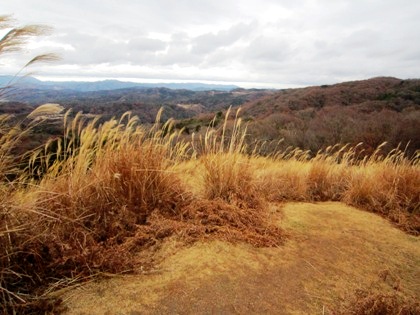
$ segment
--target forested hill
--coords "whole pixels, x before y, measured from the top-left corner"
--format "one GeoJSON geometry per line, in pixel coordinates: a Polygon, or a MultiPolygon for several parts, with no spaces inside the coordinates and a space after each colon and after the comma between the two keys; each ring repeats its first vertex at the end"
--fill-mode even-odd
{"type": "Polygon", "coordinates": [[[347,143],[356,144],[362,141],[368,149],[375,148],[384,141],[390,142],[390,146],[396,146],[400,143],[405,144],[409,142],[411,150],[420,149],[420,79],[404,80],[386,77],[380,77],[367,80],[295,89],[282,90],[258,100],[247,103],[243,107],[243,114],[251,123],[250,130],[254,137],[268,140],[283,139],[285,144],[315,151],[320,148],[339,143],[347,143]]]}
{"type": "Polygon", "coordinates": [[[324,107],[335,106],[357,106],[368,111],[386,107],[400,112],[403,108],[420,106],[420,79],[405,80],[389,77],[381,77],[365,80],[348,82],[331,85],[325,85],[303,88],[281,90],[274,94],[260,100],[248,103],[244,108],[244,112],[257,118],[263,118],[278,112],[297,111],[310,108],[320,109],[324,107]]]}

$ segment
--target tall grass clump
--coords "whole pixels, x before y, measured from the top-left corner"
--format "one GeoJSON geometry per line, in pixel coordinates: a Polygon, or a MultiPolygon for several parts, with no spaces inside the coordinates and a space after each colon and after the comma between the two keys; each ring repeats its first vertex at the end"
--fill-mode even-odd
{"type": "MultiPolygon", "coordinates": [[[[102,249],[85,251],[90,242],[95,245],[112,246],[123,243],[125,238],[133,236],[137,225],[145,225],[153,211],[177,213],[188,198],[177,177],[169,168],[176,160],[184,155],[187,146],[173,140],[176,134],[164,136],[157,123],[149,132],[140,126],[137,118],[124,115],[120,120],[112,119],[97,127],[96,121],[85,123],[78,114],[66,127],[65,136],[54,145],[57,149],[54,155],[48,154],[43,156],[35,155],[33,161],[39,161],[46,174],[40,183],[36,203],[37,211],[51,218],[45,220],[49,230],[53,231],[57,246],[67,245],[72,248],[80,248],[75,257],[74,269],[91,267],[80,263],[87,259],[86,263],[99,267],[103,264],[111,264],[104,267],[109,270],[113,268],[118,269],[118,265],[110,258],[104,259],[102,249]]],[[[62,263],[71,263],[71,257],[66,256],[62,263]]],[[[47,153],[50,142],[45,149],[47,153]]]]}
{"type": "Polygon", "coordinates": [[[255,173],[261,195],[265,195],[268,200],[275,201],[341,201],[365,210],[377,213],[385,217],[404,230],[414,234],[420,234],[420,156],[418,152],[411,157],[407,156],[406,151],[396,148],[386,155],[381,154],[383,143],[372,155],[362,155],[360,144],[353,147],[347,145],[343,146],[337,145],[318,152],[313,158],[308,154],[297,149],[280,152],[268,158],[261,158],[252,161],[256,169],[255,173]]]}
{"type": "Polygon", "coordinates": [[[338,145],[328,147],[324,150],[319,150],[314,157],[310,159],[310,165],[307,180],[307,189],[308,199],[312,201],[337,201],[341,200],[346,189],[348,180],[349,171],[349,167],[353,162],[354,153],[358,146],[354,148],[347,145],[342,146],[338,145]]]}
{"type": "Polygon", "coordinates": [[[258,197],[256,196],[250,159],[245,153],[246,149],[245,139],[246,135],[246,126],[243,126],[241,120],[238,116],[239,110],[236,114],[235,120],[228,130],[230,108],[225,116],[224,124],[220,130],[208,129],[202,140],[201,156],[200,159],[204,167],[204,173],[205,197],[210,200],[219,199],[232,203],[244,203],[248,206],[256,206],[258,202],[258,197]]]}
{"type": "Polygon", "coordinates": [[[395,149],[385,156],[379,154],[379,149],[372,155],[354,163],[349,174],[348,185],[342,199],[347,203],[382,215],[388,218],[404,229],[415,234],[420,234],[420,152],[415,153],[411,158],[406,157],[405,151],[398,148],[395,149]]]}
{"type": "Polygon", "coordinates": [[[209,128],[199,143],[200,147],[195,147],[195,153],[203,167],[202,173],[204,189],[203,198],[193,203],[194,211],[188,211],[188,215],[207,224],[212,232],[220,237],[230,240],[237,240],[249,242],[257,246],[273,246],[283,243],[284,233],[275,223],[270,220],[270,215],[263,196],[258,193],[252,165],[252,157],[246,154],[246,147],[245,143],[246,129],[238,115],[239,109],[233,122],[229,122],[230,108],[226,114],[223,126],[218,130],[209,128]]]}
{"type": "Polygon", "coordinates": [[[153,212],[176,216],[189,199],[176,175],[169,169],[178,159],[182,159],[188,146],[176,140],[177,134],[164,135],[158,123],[150,130],[146,130],[138,124],[138,119],[127,114],[119,120],[112,119],[99,126],[97,120],[86,122],[80,114],[71,120],[68,112],[65,117],[65,132],[63,137],[52,140],[32,155],[25,182],[21,183],[19,190],[8,191],[9,196],[2,191],[2,198],[8,198],[8,203],[2,204],[1,213],[2,220],[1,233],[1,277],[3,298],[5,313],[17,308],[19,313],[33,309],[35,304],[40,307],[44,290],[56,279],[66,278],[71,279],[83,277],[100,271],[120,272],[131,268],[134,262],[133,257],[136,249],[153,244],[158,237],[155,230],[148,228],[153,212]]]}
{"type": "Polygon", "coordinates": [[[3,114],[0,118],[0,312],[5,314],[10,313],[20,313],[15,309],[15,305],[29,302],[20,295],[20,291],[26,292],[27,284],[36,281],[27,275],[25,266],[26,262],[20,260],[22,253],[22,249],[21,245],[28,241],[35,236],[29,232],[33,221],[26,220],[26,216],[20,211],[21,209],[15,202],[16,196],[21,196],[20,205],[26,204],[26,196],[24,192],[27,177],[23,170],[21,163],[24,156],[17,154],[22,139],[30,133],[33,126],[31,123],[24,125],[23,122],[12,122],[13,117],[3,114]]]}

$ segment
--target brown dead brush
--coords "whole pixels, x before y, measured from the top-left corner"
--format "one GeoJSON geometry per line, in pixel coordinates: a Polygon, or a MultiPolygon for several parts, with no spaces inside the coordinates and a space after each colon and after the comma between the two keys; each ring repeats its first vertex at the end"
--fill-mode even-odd
{"type": "Polygon", "coordinates": [[[195,225],[204,227],[205,229],[203,236],[208,237],[214,237],[232,242],[238,242],[236,241],[246,242],[258,247],[271,247],[281,245],[284,241],[286,236],[284,232],[275,222],[266,209],[259,207],[242,207],[235,204],[229,204],[219,198],[214,200],[197,200],[184,209],[183,216],[189,221],[194,222],[195,225]]]}
{"type": "Polygon", "coordinates": [[[50,142],[34,154],[27,169],[41,179],[38,183],[28,175],[21,190],[12,192],[9,204],[2,209],[1,244],[5,244],[1,256],[2,270],[1,274],[4,310],[9,311],[17,310],[21,313],[57,306],[53,302],[49,303],[44,290],[56,280],[81,278],[101,272],[122,272],[133,269],[138,251],[156,245],[165,237],[176,236],[187,242],[205,238],[221,238],[230,241],[243,241],[258,246],[276,246],[284,242],[284,232],[271,221],[262,199],[256,194],[248,159],[232,149],[226,153],[227,159],[221,150],[201,157],[207,164],[207,171],[216,170],[223,176],[223,171],[230,172],[231,177],[221,177],[214,181],[208,178],[214,173],[207,173],[207,184],[214,183],[213,187],[209,187],[205,198],[198,198],[185,189],[173,166],[191,155],[187,154],[188,144],[177,140],[177,134],[165,132],[170,127],[157,124],[148,132],[137,124],[137,119],[125,116],[120,120],[111,120],[99,126],[96,121],[84,122],[80,114],[70,121],[68,113],[65,117],[65,133],[62,138],[50,142]],[[216,186],[224,181],[226,185],[216,186]]]}
{"type": "Polygon", "coordinates": [[[168,170],[177,158],[181,158],[187,146],[174,142],[175,135],[164,136],[158,126],[147,132],[137,124],[137,120],[128,118],[127,122],[112,120],[100,126],[96,122],[84,123],[80,115],[68,124],[64,138],[56,140],[55,152],[42,149],[32,156],[30,169],[42,176],[42,180],[37,184],[30,178],[20,191],[11,192],[10,206],[2,205],[1,245],[5,244],[0,254],[1,264],[1,287],[4,297],[5,309],[9,311],[16,306],[23,312],[24,304],[33,309],[30,299],[36,297],[56,278],[82,276],[101,271],[121,272],[132,267],[132,252],[126,251],[124,245],[125,239],[135,235],[136,227],[147,222],[147,218],[156,208],[163,212],[177,212],[189,198],[174,173],[168,170]]]}
{"type": "Polygon", "coordinates": [[[415,315],[420,314],[420,303],[413,298],[411,298],[398,294],[398,292],[386,293],[378,293],[362,290],[356,291],[356,293],[354,298],[340,312],[340,314],[365,315],[391,315],[395,314],[404,315],[415,315]]]}
{"type": "MultiPolygon", "coordinates": [[[[146,224],[148,216],[156,209],[162,212],[178,212],[189,199],[175,174],[167,170],[173,162],[173,156],[181,157],[184,152],[185,146],[172,145],[173,136],[163,136],[158,129],[148,133],[136,124],[136,119],[129,119],[125,125],[114,120],[107,122],[98,128],[94,127],[95,121],[82,128],[73,121],[70,128],[72,137],[62,147],[64,158],[55,160],[51,165],[47,165],[47,174],[40,184],[36,196],[36,214],[46,216],[42,228],[49,232],[43,234],[47,239],[43,243],[48,244],[48,252],[60,260],[53,263],[57,266],[63,264],[65,269],[74,272],[82,272],[91,269],[118,271],[117,265],[109,262],[113,259],[105,255],[107,248],[122,244],[125,238],[133,236],[138,225],[146,224]],[[77,148],[72,147],[77,139],[79,143],[77,148]],[[72,268],[68,268],[67,264],[73,264],[72,268]]],[[[114,255],[123,261],[124,256],[116,251],[114,255]]],[[[47,155],[45,163],[49,163],[47,155]]]]}
{"type": "Polygon", "coordinates": [[[286,235],[282,229],[273,221],[269,213],[263,209],[241,208],[235,205],[228,204],[226,201],[220,199],[214,200],[197,199],[182,209],[182,212],[177,214],[173,213],[163,212],[156,210],[148,217],[147,224],[138,227],[135,236],[132,237],[131,242],[132,246],[156,245],[161,240],[170,236],[175,236],[187,243],[192,243],[198,240],[211,239],[220,239],[232,242],[245,242],[258,247],[269,247],[278,246],[284,243],[286,235]]]}

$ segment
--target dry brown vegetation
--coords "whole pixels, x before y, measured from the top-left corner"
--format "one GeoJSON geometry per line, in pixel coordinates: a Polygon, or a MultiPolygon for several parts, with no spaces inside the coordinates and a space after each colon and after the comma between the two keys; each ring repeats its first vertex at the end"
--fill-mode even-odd
{"type": "Polygon", "coordinates": [[[389,144],[382,149],[390,151],[401,143],[405,144],[410,142],[410,154],[420,148],[420,138],[418,128],[420,121],[420,79],[404,80],[384,77],[338,84],[277,91],[271,95],[243,105],[245,116],[252,121],[249,128],[254,137],[260,139],[284,139],[282,144],[284,148],[288,146],[296,147],[316,153],[320,148],[325,148],[339,143],[344,144],[349,143],[354,146],[361,142],[365,150],[370,154],[385,140],[389,144]]]}
{"type": "MultiPolygon", "coordinates": [[[[15,169],[16,158],[10,154],[12,148],[18,144],[21,134],[19,126],[7,124],[6,118],[2,119],[0,150],[2,170],[0,220],[0,282],[2,311],[20,313],[52,309],[56,305],[47,298],[52,286],[56,288],[99,272],[122,272],[131,270],[138,261],[138,253],[148,248],[157,248],[163,239],[173,236],[187,243],[210,238],[246,242],[258,247],[282,245],[287,235],[272,219],[267,202],[296,200],[307,201],[338,200],[385,216],[402,229],[415,235],[420,232],[419,198],[420,176],[419,154],[407,159],[404,150],[397,149],[384,157],[379,149],[372,155],[359,160],[357,147],[331,147],[311,158],[308,153],[297,150],[282,152],[270,157],[261,157],[257,153],[247,154],[245,143],[246,130],[238,116],[231,130],[227,130],[228,119],[219,130],[209,129],[203,137],[192,142],[182,140],[177,132],[169,132],[171,121],[162,127],[158,122],[148,131],[138,124],[137,118],[129,115],[100,124],[96,121],[85,122],[79,114],[72,120],[67,113],[64,117],[65,134],[32,153],[29,165],[25,168],[15,169]],[[7,176],[9,172],[14,172],[13,180],[7,176]]],[[[153,264],[146,254],[140,262],[146,266],[153,264]]]]}
{"type": "Polygon", "coordinates": [[[66,289],[63,298],[68,309],[64,314],[103,314],[110,313],[131,314],[286,314],[398,314],[399,310],[411,311],[402,314],[418,314],[420,291],[417,280],[420,275],[420,252],[419,239],[397,229],[384,219],[372,213],[354,208],[339,202],[290,202],[282,206],[278,204],[269,204],[273,213],[272,220],[283,227],[289,237],[281,247],[255,247],[243,242],[228,242],[221,240],[199,241],[186,247],[179,241],[167,238],[155,256],[155,269],[145,272],[139,268],[137,274],[109,276],[96,281],[88,281],[76,287],[66,289]]]}
{"type": "MultiPolygon", "coordinates": [[[[365,155],[360,146],[332,146],[314,155],[298,149],[275,151],[269,156],[262,157],[263,147],[249,148],[246,144],[247,129],[238,116],[231,122],[227,112],[224,125],[215,130],[215,123],[199,136],[187,139],[168,122],[162,126],[158,117],[155,125],[147,129],[128,113],[117,119],[85,121],[81,113],[71,118],[69,112],[63,116],[64,135],[51,139],[37,150],[18,155],[22,150],[22,139],[28,137],[46,113],[57,113],[62,109],[51,103],[37,109],[21,122],[12,121],[9,115],[0,115],[0,312],[6,314],[58,313],[63,310],[55,291],[105,273],[124,273],[139,269],[146,272],[154,267],[157,253],[172,239],[187,252],[185,245],[208,240],[233,244],[259,250],[271,249],[280,250],[288,239],[292,246],[280,252],[305,262],[312,268],[327,275],[321,282],[309,281],[306,289],[317,290],[320,284],[340,274],[330,268],[335,258],[328,249],[318,244],[323,242],[330,246],[333,238],[346,247],[351,240],[336,231],[328,233],[329,215],[338,216],[337,221],[350,219],[349,213],[357,209],[345,208],[343,214],[336,211],[319,216],[319,212],[301,210],[297,215],[317,215],[319,220],[298,221],[310,225],[317,221],[320,229],[310,236],[297,233],[278,224],[270,203],[289,201],[340,201],[384,216],[405,232],[415,235],[420,234],[420,157],[418,152],[409,156],[406,149],[397,148],[383,152],[381,146],[365,155]],[[293,238],[307,237],[309,246],[293,243],[293,238]],[[297,256],[290,255],[297,247],[300,251],[297,256]],[[315,269],[313,262],[324,268],[315,269]]],[[[392,292],[361,291],[339,305],[344,313],[367,314],[398,313],[411,314],[418,312],[419,304],[402,294],[399,283],[392,292]]],[[[0,41],[0,53],[19,50],[28,38],[45,33],[47,28],[40,26],[14,27],[10,17],[0,16],[0,29],[12,27],[0,41]]],[[[307,278],[309,270],[299,267],[286,268],[278,274],[278,256],[269,254],[262,264],[273,273],[251,275],[254,281],[269,281],[271,276],[279,282],[300,276],[307,278]]],[[[409,94],[400,95],[387,93],[380,95],[384,100],[405,98],[412,106],[406,106],[403,119],[399,120],[399,126],[416,121],[417,86],[411,82],[387,81],[384,88],[407,83],[409,94]]],[[[337,114],[333,109],[319,109],[331,103],[337,104],[333,93],[326,98],[322,92],[310,90],[304,101],[319,107],[318,124],[337,114]]],[[[292,139],[300,142],[310,130],[304,118],[315,114],[290,98],[289,107],[299,110],[301,121],[283,111],[278,119],[297,125],[304,136],[292,139]]],[[[342,127],[340,119],[331,122],[321,136],[331,136],[327,141],[310,139],[310,144],[321,148],[332,139],[340,143],[345,137],[337,132],[342,127]]],[[[387,234],[386,243],[403,244],[404,256],[417,258],[412,245],[400,231],[392,237],[387,234]]],[[[346,280],[354,282],[358,271],[372,268],[363,260],[353,259],[352,270],[346,280]]],[[[382,132],[368,129],[364,134],[370,149],[379,145],[376,136],[382,132]]],[[[37,62],[54,60],[57,56],[46,54],[33,57],[23,68],[37,62]]],[[[369,90],[361,89],[358,95],[344,95],[345,101],[350,103],[365,98],[369,90]]],[[[245,264],[253,264],[251,256],[236,249],[245,264]]],[[[363,237],[373,239],[381,230],[368,230],[363,237]]],[[[351,224],[364,224],[365,231],[373,219],[369,217],[366,223],[351,219],[351,224]]],[[[389,256],[392,249],[377,242],[378,247],[389,256]]],[[[394,269],[402,263],[390,256],[390,264],[394,269]]],[[[351,226],[342,226],[349,235],[355,233],[351,226]]],[[[387,111],[382,111],[377,118],[392,117],[387,111]]],[[[224,254],[216,263],[230,263],[224,254]]],[[[409,278],[407,292],[416,290],[409,278]]],[[[388,259],[379,251],[370,251],[382,259],[388,259]]],[[[409,267],[402,272],[409,274],[418,270],[409,267]]],[[[293,134],[296,128],[290,128],[281,132],[293,134]]],[[[0,97],[11,87],[0,88],[0,97]]],[[[412,127],[403,139],[410,138],[412,127]]],[[[316,120],[310,123],[320,130],[316,120]]],[[[364,246],[364,241],[359,238],[359,247],[364,246]]],[[[253,292],[260,287],[246,287],[253,292]]],[[[341,288],[340,294],[348,293],[341,288]]]]}

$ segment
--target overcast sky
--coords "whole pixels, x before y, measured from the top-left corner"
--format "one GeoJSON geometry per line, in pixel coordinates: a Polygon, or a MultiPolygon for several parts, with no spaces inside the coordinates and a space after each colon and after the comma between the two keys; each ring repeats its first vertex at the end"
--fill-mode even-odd
{"type": "Polygon", "coordinates": [[[420,78],[420,0],[237,0],[23,0],[1,0],[0,15],[12,14],[19,24],[45,24],[54,27],[54,33],[47,37],[38,38],[31,44],[27,55],[7,55],[0,58],[0,74],[14,74],[29,56],[43,52],[58,52],[62,58],[59,62],[34,69],[40,77],[51,79],[97,79],[114,78],[143,81],[204,81],[233,82],[245,87],[257,86],[279,87],[315,85],[362,79],[378,76],[393,76],[401,78],[420,78]]]}

